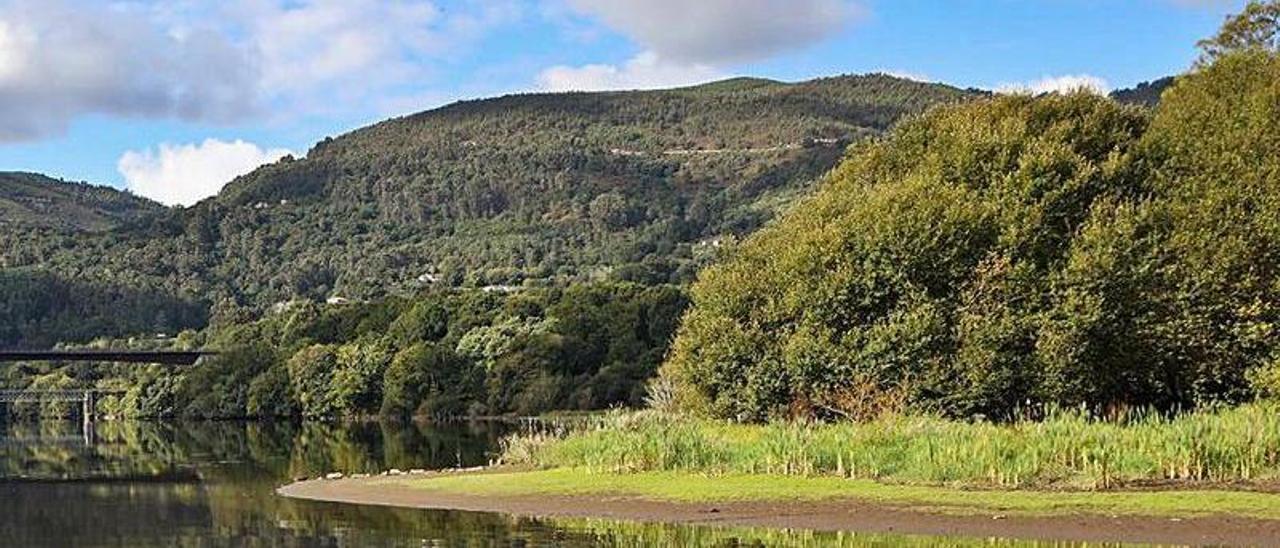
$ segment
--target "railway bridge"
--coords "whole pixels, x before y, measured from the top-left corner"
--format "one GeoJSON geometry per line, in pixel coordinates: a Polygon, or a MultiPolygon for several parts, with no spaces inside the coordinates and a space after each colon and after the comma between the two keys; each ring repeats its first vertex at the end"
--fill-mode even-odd
{"type": "MultiPolygon", "coordinates": [[[[207,350],[187,351],[145,351],[92,349],[88,350],[0,350],[0,362],[83,362],[153,364],[176,366],[195,366],[206,357],[218,354],[207,350]]],[[[124,394],[125,390],[106,390],[94,388],[59,389],[0,389],[0,422],[6,418],[8,408],[15,403],[79,402],[82,407],[81,413],[85,428],[86,436],[90,435],[95,417],[96,402],[99,396],[124,394]]]]}

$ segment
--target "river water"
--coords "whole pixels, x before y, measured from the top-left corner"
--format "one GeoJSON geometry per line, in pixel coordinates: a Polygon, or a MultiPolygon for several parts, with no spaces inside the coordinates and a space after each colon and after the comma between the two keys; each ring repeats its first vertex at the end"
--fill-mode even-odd
{"type": "Polygon", "coordinates": [[[273,489],[298,477],[312,477],[332,471],[373,473],[384,470],[480,465],[490,460],[501,436],[515,426],[491,422],[444,425],[359,423],[347,424],[120,422],[99,423],[87,437],[80,424],[65,422],[0,425],[0,546],[665,546],[669,545],[762,546],[934,546],[938,545],[1031,546],[1035,544],[986,539],[947,539],[931,537],[681,526],[592,520],[533,519],[483,513],[398,509],[297,501],[276,496],[273,489]]]}

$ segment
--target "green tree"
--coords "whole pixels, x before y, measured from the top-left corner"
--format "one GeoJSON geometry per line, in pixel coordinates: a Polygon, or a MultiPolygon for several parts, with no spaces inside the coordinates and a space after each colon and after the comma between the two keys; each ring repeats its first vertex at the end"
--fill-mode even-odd
{"type": "Polygon", "coordinates": [[[362,342],[354,342],[338,347],[336,369],[333,374],[330,398],[337,407],[337,412],[342,415],[376,414],[382,405],[383,375],[390,361],[387,348],[380,343],[362,342]]]}
{"type": "Polygon", "coordinates": [[[693,290],[694,307],[686,316],[663,374],[677,382],[685,405],[717,416],[758,419],[790,414],[842,415],[856,413],[855,395],[871,388],[882,391],[905,391],[914,406],[959,415],[1006,416],[1042,394],[1043,368],[1036,351],[1042,317],[1055,296],[1050,283],[1070,257],[1073,241],[1098,204],[1126,200],[1141,193],[1141,182],[1131,175],[1130,154],[1147,124],[1142,112],[1117,106],[1109,100],[1081,93],[1040,97],[1011,96],[937,110],[900,126],[887,140],[857,148],[810,199],[796,206],[786,218],[748,239],[728,261],[704,271],[693,290]]]}
{"type": "Polygon", "coordinates": [[[312,345],[301,349],[288,360],[287,368],[294,394],[297,399],[300,412],[303,416],[317,418],[336,417],[342,410],[341,403],[333,398],[334,392],[332,388],[334,375],[338,366],[338,347],[331,345],[312,345]]]}
{"type": "Polygon", "coordinates": [[[1229,17],[1214,37],[1198,42],[1203,53],[1199,64],[1207,65],[1231,53],[1251,49],[1261,49],[1274,51],[1280,48],[1280,0],[1251,0],[1241,13],[1229,17]]]}
{"type": "Polygon", "coordinates": [[[267,418],[292,417],[298,415],[298,405],[294,398],[287,368],[282,364],[270,368],[253,379],[248,388],[246,407],[246,412],[250,417],[267,418]]]}

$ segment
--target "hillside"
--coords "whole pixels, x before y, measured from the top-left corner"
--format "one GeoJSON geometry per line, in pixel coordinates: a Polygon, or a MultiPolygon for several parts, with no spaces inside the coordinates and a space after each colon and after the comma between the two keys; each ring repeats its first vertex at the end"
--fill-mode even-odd
{"type": "Polygon", "coordinates": [[[1175,77],[1170,76],[1147,82],[1143,82],[1132,88],[1117,90],[1111,93],[1110,97],[1120,103],[1154,107],[1160,102],[1162,93],[1174,83],[1175,77]]]}
{"type": "Polygon", "coordinates": [[[160,204],[109,187],[61,181],[36,174],[16,172],[0,172],[0,228],[47,228],[80,231],[103,231],[162,209],[160,204]]]}
{"type": "Polygon", "coordinates": [[[259,309],[296,297],[370,299],[436,284],[480,286],[614,279],[654,282],[687,282],[721,244],[753,231],[840,160],[847,143],[883,132],[897,120],[935,104],[963,100],[972,92],[878,75],[827,78],[797,83],[742,79],[666,91],[518,95],[466,102],[385,122],[320,142],[302,159],[286,159],[233,181],[217,196],[187,209],[165,210],[120,229],[96,237],[0,237],[0,261],[10,267],[37,267],[53,274],[213,305],[215,316],[259,309]]]}

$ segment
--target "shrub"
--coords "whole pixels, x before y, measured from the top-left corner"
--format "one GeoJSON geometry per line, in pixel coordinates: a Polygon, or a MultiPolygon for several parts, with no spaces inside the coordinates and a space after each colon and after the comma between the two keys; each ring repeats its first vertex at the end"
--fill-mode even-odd
{"type": "Polygon", "coordinates": [[[913,404],[954,414],[1002,414],[1037,394],[1042,379],[1033,359],[1039,317],[1050,294],[1050,280],[1066,261],[1074,235],[1087,221],[1096,202],[1124,199],[1138,191],[1128,173],[1129,153],[1147,122],[1141,113],[1087,94],[1036,98],[1016,96],[937,110],[900,126],[887,140],[855,149],[812,198],[800,203],[788,216],[749,239],[729,261],[705,270],[693,290],[694,308],[687,315],[664,373],[680,384],[684,403],[718,416],[757,419],[797,412],[824,414],[821,403],[837,400],[855,384],[905,391],[913,404]]]}
{"type": "Polygon", "coordinates": [[[663,374],[676,384],[681,405],[708,415],[753,420],[790,415],[842,416],[831,404],[853,388],[904,394],[907,407],[952,415],[1008,418],[1052,406],[1084,406],[1096,412],[1134,406],[1170,410],[1248,399],[1265,372],[1280,348],[1280,150],[1280,54],[1260,48],[1217,53],[1216,60],[1175,81],[1152,116],[1087,94],[1004,97],[936,110],[903,124],[883,141],[856,148],[815,194],[778,222],[751,237],[728,260],[703,272],[692,291],[693,308],[686,316],[663,374]]]}

